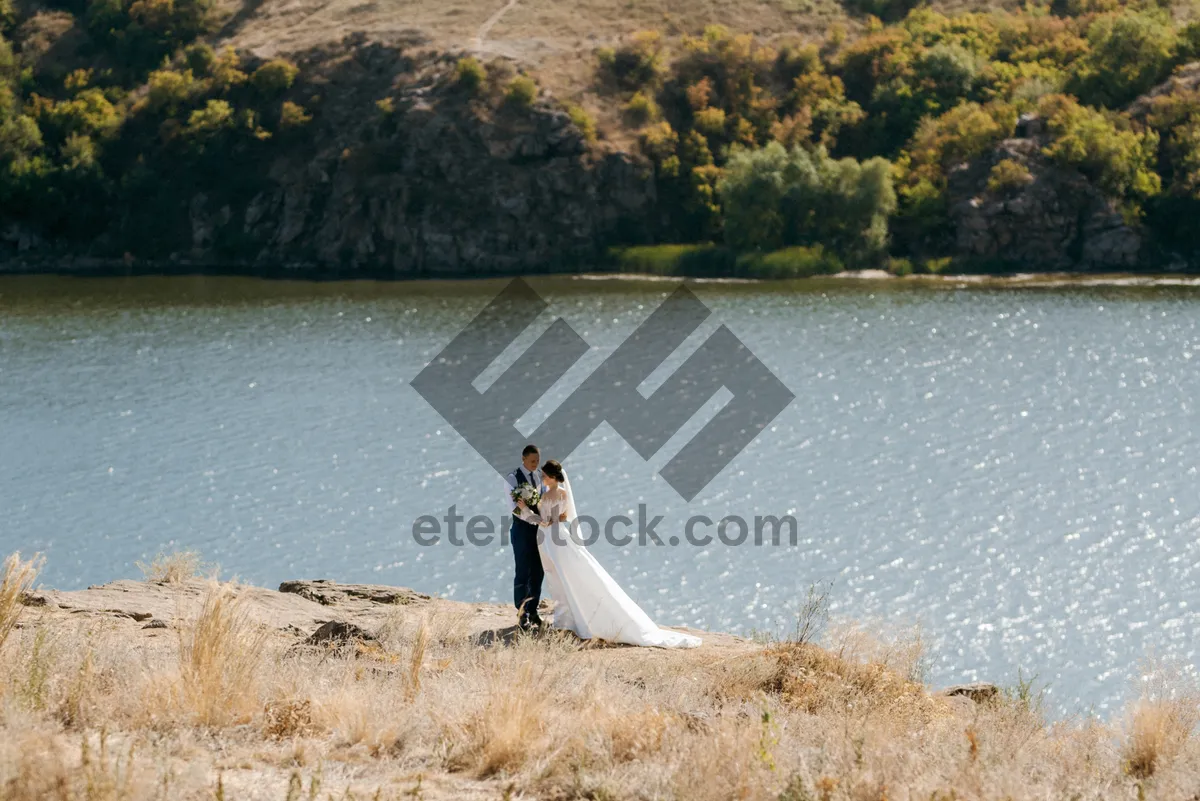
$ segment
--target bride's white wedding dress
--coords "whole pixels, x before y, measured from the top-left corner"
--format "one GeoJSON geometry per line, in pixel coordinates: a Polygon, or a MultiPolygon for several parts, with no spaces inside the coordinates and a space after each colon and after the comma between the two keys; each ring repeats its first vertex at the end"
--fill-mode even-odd
{"type": "Polygon", "coordinates": [[[540,526],[539,549],[549,593],[555,602],[552,628],[570,630],[583,639],[595,638],[632,645],[673,648],[692,648],[702,644],[699,637],[659,628],[602,567],[579,540],[579,535],[572,536],[570,523],[578,517],[568,480],[560,484],[558,493],[549,493],[539,504],[539,515],[527,510],[519,515],[522,519],[540,526]],[[568,523],[559,523],[559,517],[565,511],[568,523]]]}

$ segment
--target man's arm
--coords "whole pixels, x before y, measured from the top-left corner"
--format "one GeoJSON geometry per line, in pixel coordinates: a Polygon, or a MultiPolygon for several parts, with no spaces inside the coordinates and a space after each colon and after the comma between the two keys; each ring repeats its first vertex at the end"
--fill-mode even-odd
{"type": "Polygon", "coordinates": [[[504,502],[506,511],[510,513],[514,511],[515,505],[512,499],[511,492],[515,489],[517,484],[516,480],[515,473],[511,473],[505,476],[506,485],[504,502]]]}

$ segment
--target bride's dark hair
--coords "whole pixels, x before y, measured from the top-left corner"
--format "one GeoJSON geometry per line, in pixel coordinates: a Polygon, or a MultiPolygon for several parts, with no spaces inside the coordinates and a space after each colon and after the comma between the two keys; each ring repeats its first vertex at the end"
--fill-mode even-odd
{"type": "Polygon", "coordinates": [[[556,460],[548,460],[543,465],[541,469],[544,474],[553,478],[560,483],[565,482],[565,475],[561,464],[556,460]]]}

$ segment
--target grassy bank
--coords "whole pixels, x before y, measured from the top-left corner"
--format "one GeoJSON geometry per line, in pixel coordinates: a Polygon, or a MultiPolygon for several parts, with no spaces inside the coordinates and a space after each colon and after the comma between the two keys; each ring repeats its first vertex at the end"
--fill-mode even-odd
{"type": "Polygon", "coordinates": [[[880,801],[884,799],[1189,798],[1200,778],[1200,748],[1190,734],[1196,720],[1196,694],[1153,680],[1123,715],[1108,723],[1090,719],[1048,724],[1027,687],[977,702],[934,694],[922,682],[920,638],[881,640],[852,627],[830,631],[822,648],[808,640],[801,625],[790,639],[758,643],[713,633],[693,652],[595,646],[561,635],[532,638],[513,632],[508,608],[443,601],[401,591],[391,594],[317,582],[297,595],[192,578],[194,564],[169,559],[149,568],[152,579],[70,593],[32,592],[36,566],[12,556],[5,565],[0,596],[0,796],[5,799],[284,798],[548,798],[779,799],[789,801],[880,801]],[[375,638],[339,650],[303,644],[318,619],[355,620],[375,638]],[[314,602],[301,594],[333,593],[314,602]]]}
{"type": "Polygon", "coordinates": [[[729,248],[711,244],[657,245],[616,248],[610,251],[610,268],[626,273],[662,276],[695,277],[732,277],[756,279],[792,279],[834,274],[846,269],[841,260],[820,246],[806,247],[793,247],[762,253],[739,253],[729,248]]]}

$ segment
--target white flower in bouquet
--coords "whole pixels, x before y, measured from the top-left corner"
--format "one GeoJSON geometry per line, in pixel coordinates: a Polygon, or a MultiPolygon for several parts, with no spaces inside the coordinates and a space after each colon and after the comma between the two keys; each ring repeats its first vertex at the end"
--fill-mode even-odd
{"type": "Polygon", "coordinates": [[[515,505],[517,501],[524,501],[525,505],[531,509],[537,505],[540,500],[540,493],[537,488],[530,484],[520,484],[511,491],[511,496],[515,505]]]}

